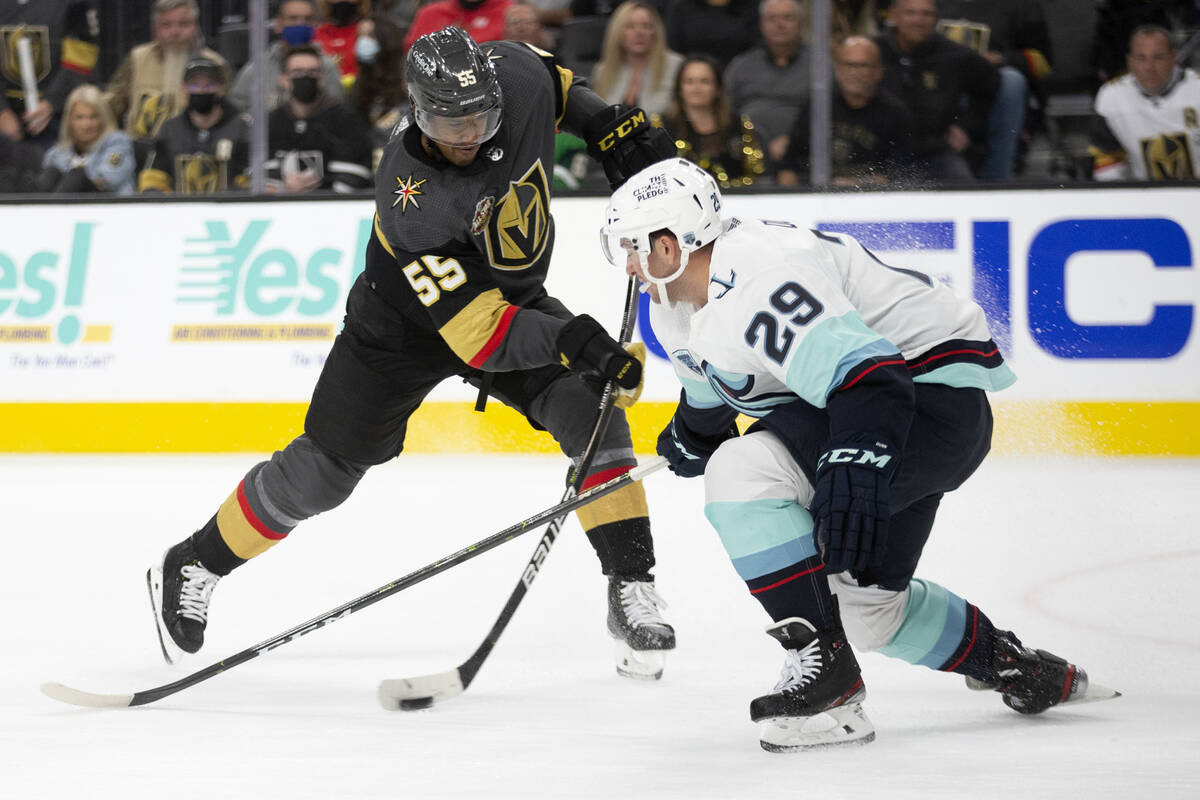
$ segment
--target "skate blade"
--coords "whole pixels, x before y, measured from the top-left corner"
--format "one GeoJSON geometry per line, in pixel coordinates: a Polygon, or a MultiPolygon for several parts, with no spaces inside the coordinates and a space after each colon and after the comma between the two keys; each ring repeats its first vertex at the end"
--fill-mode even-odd
{"type": "Polygon", "coordinates": [[[640,680],[652,681],[661,679],[665,663],[665,650],[633,650],[624,640],[615,640],[615,660],[617,673],[623,677],[640,680]]]}
{"type": "MultiPolygon", "coordinates": [[[[1089,681],[1083,692],[1077,694],[1073,697],[1055,705],[1075,705],[1084,703],[1104,701],[1121,697],[1122,693],[1114,689],[1093,682],[1089,681]]],[[[976,691],[993,691],[998,690],[998,686],[968,677],[965,680],[967,688],[976,691]]]]}
{"type": "Polygon", "coordinates": [[[166,628],[162,618],[163,601],[162,597],[164,582],[161,566],[154,566],[147,570],[146,579],[155,623],[155,627],[163,657],[168,665],[178,664],[184,655],[184,651],[175,644],[166,628]]]}
{"type": "Polygon", "coordinates": [[[865,745],[875,739],[875,728],[863,711],[861,704],[853,703],[808,717],[776,717],[759,723],[760,731],[760,746],[768,752],[787,753],[847,745],[865,745]]]}

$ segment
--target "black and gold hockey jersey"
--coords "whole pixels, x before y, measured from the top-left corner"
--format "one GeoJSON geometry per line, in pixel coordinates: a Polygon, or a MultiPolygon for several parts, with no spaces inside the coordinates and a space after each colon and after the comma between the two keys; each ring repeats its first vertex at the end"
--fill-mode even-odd
{"type": "Polygon", "coordinates": [[[31,58],[39,92],[56,110],[61,111],[67,95],[92,72],[99,55],[97,40],[99,28],[95,0],[39,0],[35,3],[2,2],[0,7],[0,109],[11,107],[18,113],[24,112],[24,92],[18,54],[18,42],[23,39],[29,42],[31,58]]]}
{"type": "Polygon", "coordinates": [[[166,121],[155,138],[154,151],[138,178],[138,192],[154,191],[187,195],[202,195],[234,189],[245,189],[248,185],[250,126],[249,116],[240,113],[228,100],[222,100],[223,115],[221,121],[209,129],[196,128],[186,111],[166,121]]]}
{"type": "Polygon", "coordinates": [[[555,361],[554,339],[569,313],[543,289],[553,245],[554,227],[549,207],[556,127],[579,135],[582,124],[608,105],[545,52],[522,43],[497,42],[481,46],[494,63],[502,93],[503,115],[498,132],[482,145],[474,161],[466,167],[451,166],[426,154],[411,112],[400,122],[385,148],[376,175],[376,213],[374,238],[367,254],[366,277],[373,289],[416,324],[437,331],[466,364],[488,371],[505,371],[546,365],[555,361]]]}

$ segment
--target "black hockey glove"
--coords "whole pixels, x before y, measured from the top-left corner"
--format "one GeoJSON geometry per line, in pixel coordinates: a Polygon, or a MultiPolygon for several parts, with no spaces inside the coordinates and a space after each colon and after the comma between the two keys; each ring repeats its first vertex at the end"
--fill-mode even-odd
{"type": "Polygon", "coordinates": [[[890,512],[890,481],[899,466],[899,454],[893,445],[866,434],[858,434],[834,443],[818,460],[815,493],[811,509],[814,520],[815,538],[829,573],[851,570],[859,571],[882,562],[886,547],[890,512]]]}
{"type": "Polygon", "coordinates": [[[663,129],[652,126],[645,111],[637,107],[631,108],[620,104],[611,106],[592,116],[583,127],[588,154],[603,167],[611,188],[615,190],[630,177],[645,168],[662,160],[676,157],[677,149],[673,140],[663,129]]]}
{"type": "Polygon", "coordinates": [[[644,350],[640,361],[636,353],[628,350],[611,337],[599,323],[588,315],[579,315],[567,322],[557,335],[556,346],[563,366],[573,371],[598,374],[602,379],[615,381],[618,391],[617,406],[623,408],[633,404],[642,387],[644,350]]]}
{"type": "MultiPolygon", "coordinates": [[[[667,459],[670,469],[680,477],[693,478],[703,474],[712,455],[723,442],[739,435],[736,423],[730,422],[715,434],[706,435],[697,431],[689,423],[689,417],[706,413],[692,408],[681,402],[671,420],[658,437],[656,452],[667,459]]],[[[723,415],[727,410],[723,408],[718,411],[723,415]]]]}

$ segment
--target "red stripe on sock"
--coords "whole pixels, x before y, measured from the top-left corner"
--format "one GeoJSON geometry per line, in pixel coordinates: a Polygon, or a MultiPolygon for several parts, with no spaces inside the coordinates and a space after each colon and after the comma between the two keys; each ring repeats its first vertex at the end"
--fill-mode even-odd
{"type": "Polygon", "coordinates": [[[962,663],[973,648],[977,635],[978,608],[973,606],[972,625],[971,637],[967,648],[959,659],[952,665],[944,669],[944,671],[952,671],[962,663]]]}
{"type": "Polygon", "coordinates": [[[622,466],[599,472],[593,474],[588,476],[583,483],[581,491],[585,491],[597,485],[604,483],[628,472],[633,468],[633,464],[626,466],[622,466]]]}
{"type": "Polygon", "coordinates": [[[265,538],[273,540],[281,540],[287,536],[287,533],[281,533],[273,530],[266,525],[255,515],[250,506],[244,490],[244,479],[238,483],[237,492],[237,497],[240,508],[245,518],[256,531],[265,538]]]}
{"type": "Polygon", "coordinates": [[[1071,688],[1074,682],[1074,677],[1076,673],[1076,667],[1072,664],[1068,664],[1068,668],[1061,696],[1059,702],[1065,702],[1068,698],[1070,694],[1071,688]]]}
{"type": "Polygon", "coordinates": [[[824,563],[820,565],[787,577],[770,585],[756,589],[749,590],[751,594],[755,595],[773,589],[799,578],[823,569],[824,563]]]}

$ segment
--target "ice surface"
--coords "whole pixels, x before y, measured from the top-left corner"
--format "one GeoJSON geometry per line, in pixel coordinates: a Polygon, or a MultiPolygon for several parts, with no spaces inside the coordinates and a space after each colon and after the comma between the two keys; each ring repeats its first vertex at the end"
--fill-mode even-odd
{"type": "Polygon", "coordinates": [[[243,457],[68,457],[0,456],[0,531],[3,535],[4,670],[0,685],[0,797],[9,798],[688,798],[1164,798],[1200,796],[1200,587],[1200,461],[994,459],[944,504],[920,571],[981,606],[996,623],[1087,668],[1095,680],[1125,692],[1124,698],[1024,718],[1006,709],[996,694],[968,692],[960,679],[867,654],[862,659],[878,740],[866,747],[787,756],[762,752],[747,711],[750,698],[773,686],[782,658],[762,627],[767,621],[731,568],[701,509],[702,484],[660,473],[647,480],[659,556],[658,581],[680,640],[659,684],[618,678],[604,626],[604,583],[587,542],[572,520],[506,635],[467,693],[426,712],[385,712],[374,699],[378,680],[450,669],[470,654],[494,619],[536,543],[533,533],[180,694],[139,709],[81,710],[47,700],[36,687],[51,679],[88,691],[126,693],[167,683],[268,638],[555,503],[565,467],[554,457],[405,457],[370,472],[347,504],[303,525],[282,544],[225,580],[216,589],[206,650],[175,669],[162,664],[144,587],[143,572],[160,551],[203,523],[255,459],[243,457]]]}

